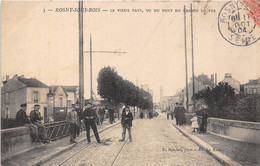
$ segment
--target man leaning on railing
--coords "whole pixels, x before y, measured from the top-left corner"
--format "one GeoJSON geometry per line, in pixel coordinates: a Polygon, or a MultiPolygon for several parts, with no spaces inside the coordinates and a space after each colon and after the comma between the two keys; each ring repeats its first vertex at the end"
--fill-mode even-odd
{"type": "Polygon", "coordinates": [[[47,136],[47,132],[45,127],[42,123],[41,121],[42,119],[41,115],[39,111],[40,107],[41,106],[37,104],[35,105],[34,106],[34,110],[31,111],[30,115],[30,119],[32,123],[38,127],[39,139],[44,143],[50,143],[50,141],[47,136]]]}
{"type": "Polygon", "coordinates": [[[26,113],[27,104],[25,103],[20,105],[21,109],[17,112],[16,117],[16,121],[19,127],[20,126],[26,126],[30,128],[30,134],[33,142],[39,141],[38,140],[38,130],[36,125],[32,124],[28,117],[26,113]]]}

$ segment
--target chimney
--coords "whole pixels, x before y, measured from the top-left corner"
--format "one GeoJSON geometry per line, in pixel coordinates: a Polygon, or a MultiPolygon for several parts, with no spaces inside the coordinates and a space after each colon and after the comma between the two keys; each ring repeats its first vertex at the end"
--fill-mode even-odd
{"type": "Polygon", "coordinates": [[[230,73],[225,73],[225,78],[232,78],[232,74],[230,73]]]}
{"type": "Polygon", "coordinates": [[[218,84],[217,79],[217,73],[215,73],[215,85],[217,85],[218,84]]]}
{"type": "Polygon", "coordinates": [[[214,85],[214,74],[211,74],[211,81],[214,85]]]}
{"type": "Polygon", "coordinates": [[[6,75],[6,81],[9,81],[9,75],[6,75]]]}
{"type": "Polygon", "coordinates": [[[51,89],[51,93],[55,92],[54,91],[54,86],[52,84],[51,89]]]}

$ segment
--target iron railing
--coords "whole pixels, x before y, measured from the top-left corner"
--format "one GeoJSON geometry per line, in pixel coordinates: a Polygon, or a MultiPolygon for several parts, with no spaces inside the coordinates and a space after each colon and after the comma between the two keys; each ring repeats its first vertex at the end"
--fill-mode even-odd
{"type": "MultiPolygon", "coordinates": [[[[70,135],[70,123],[69,123],[66,121],[59,121],[57,122],[47,123],[43,125],[46,127],[47,133],[48,138],[52,141],[55,140],[60,139],[69,135],[70,135]]],[[[85,127],[83,123],[81,123],[81,131],[85,130],[85,127]]]]}

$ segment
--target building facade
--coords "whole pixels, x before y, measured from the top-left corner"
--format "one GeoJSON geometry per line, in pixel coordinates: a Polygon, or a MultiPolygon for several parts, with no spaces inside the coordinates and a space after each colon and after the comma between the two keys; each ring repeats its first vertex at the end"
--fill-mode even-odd
{"type": "Polygon", "coordinates": [[[258,94],[259,96],[260,92],[260,78],[259,78],[255,80],[249,80],[249,82],[245,84],[244,85],[244,93],[247,94],[258,94]]]}
{"type": "Polygon", "coordinates": [[[48,86],[38,80],[34,78],[24,78],[23,76],[19,76],[15,75],[12,79],[7,78],[3,83],[3,87],[1,89],[1,118],[15,118],[16,116],[17,111],[19,111],[20,107],[21,104],[25,103],[27,104],[27,108],[26,112],[28,116],[33,109],[34,109],[34,105],[37,104],[41,106],[40,109],[41,114],[45,120],[48,116],[48,100],[47,95],[49,91],[49,90],[48,86]]]}
{"type": "Polygon", "coordinates": [[[229,84],[233,89],[234,87],[235,94],[239,94],[240,92],[240,82],[233,78],[232,79],[232,74],[230,73],[225,73],[225,77],[224,78],[221,82],[224,82],[225,84],[225,82],[229,84]]]}

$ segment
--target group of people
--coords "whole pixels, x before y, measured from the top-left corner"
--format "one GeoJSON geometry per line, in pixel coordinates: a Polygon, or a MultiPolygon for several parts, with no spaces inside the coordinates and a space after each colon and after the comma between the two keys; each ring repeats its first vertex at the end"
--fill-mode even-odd
{"type": "MultiPolygon", "coordinates": [[[[70,124],[70,143],[75,143],[76,137],[78,135],[77,131],[80,130],[80,124],[84,119],[84,125],[85,123],[87,142],[91,144],[90,133],[90,128],[92,128],[94,134],[97,142],[101,144],[101,141],[97,130],[97,126],[98,118],[101,118],[97,115],[102,112],[102,116],[105,111],[105,110],[102,106],[98,113],[94,107],[93,108],[91,103],[88,103],[84,110],[85,111],[81,111],[73,105],[72,104],[72,109],[69,113],[68,111],[67,120],[70,124]]],[[[122,139],[119,141],[123,141],[125,140],[126,128],[129,134],[129,140],[132,141],[131,130],[132,123],[133,117],[132,113],[130,111],[130,107],[126,106],[122,111],[121,122],[122,128],[123,126],[122,139]]],[[[114,121],[114,117],[112,117],[112,110],[109,116],[113,118],[114,121]]],[[[103,117],[101,122],[102,123],[104,119],[103,117]]],[[[113,113],[114,115],[114,110],[113,113]]]]}
{"type": "MultiPolygon", "coordinates": [[[[70,143],[76,143],[76,136],[80,134],[81,124],[83,121],[86,129],[86,134],[88,144],[91,142],[90,135],[90,128],[92,128],[94,134],[97,142],[101,144],[101,141],[97,130],[97,126],[98,118],[100,118],[100,122],[103,123],[105,117],[105,110],[102,106],[98,113],[96,112],[95,108],[93,108],[91,103],[88,103],[83,111],[78,107],[74,104],[72,104],[72,110],[68,112],[66,120],[69,122],[70,128],[70,143]],[[102,116],[98,116],[98,114],[101,115],[102,116]]],[[[17,124],[20,126],[26,126],[30,128],[31,133],[32,141],[36,142],[41,141],[44,143],[49,143],[50,141],[47,136],[47,132],[45,127],[42,123],[42,117],[40,113],[40,105],[36,104],[31,112],[29,118],[26,113],[27,104],[21,104],[21,109],[17,112],[16,117],[17,124]]],[[[133,116],[130,111],[130,107],[127,106],[123,109],[121,119],[121,124],[123,129],[121,142],[125,140],[126,130],[128,131],[129,136],[129,140],[132,141],[131,129],[132,125],[133,116]]],[[[114,119],[112,115],[112,110],[110,116],[114,119]]],[[[114,110],[113,113],[114,115],[114,110]]]]}
{"type": "Polygon", "coordinates": [[[50,141],[47,136],[47,132],[45,127],[42,123],[42,117],[39,111],[40,109],[40,105],[36,104],[35,106],[34,104],[34,111],[33,109],[30,113],[30,114],[29,118],[26,113],[27,104],[25,103],[20,105],[21,109],[17,112],[16,117],[16,119],[18,126],[27,126],[30,128],[32,140],[34,142],[38,142],[49,143],[50,141]]]}
{"type": "Polygon", "coordinates": [[[197,130],[198,133],[205,133],[206,131],[207,125],[207,121],[208,115],[206,111],[204,110],[202,114],[202,118],[199,124],[198,116],[195,114],[193,114],[193,118],[191,120],[192,124],[191,127],[193,128],[193,132],[195,132],[197,130]]]}
{"type": "Polygon", "coordinates": [[[174,110],[171,110],[169,106],[167,109],[167,120],[169,120],[170,115],[172,120],[173,120],[175,116],[176,121],[176,125],[181,125],[186,124],[185,112],[186,112],[185,108],[183,107],[182,103],[180,103],[176,102],[176,106],[175,106],[174,110]]]}

